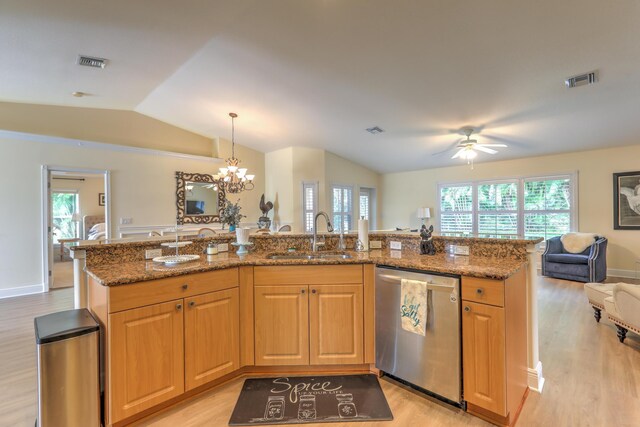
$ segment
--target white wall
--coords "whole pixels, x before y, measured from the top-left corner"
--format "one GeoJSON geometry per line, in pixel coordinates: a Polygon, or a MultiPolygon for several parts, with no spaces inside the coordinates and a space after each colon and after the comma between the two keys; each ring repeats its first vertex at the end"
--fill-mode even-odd
{"type": "MultiPolygon", "coordinates": [[[[269,201],[277,199],[275,216],[280,224],[289,223],[296,232],[303,232],[302,209],[302,183],[306,181],[311,182],[318,182],[318,209],[331,214],[332,194],[330,190],[332,184],[351,185],[354,189],[354,225],[359,216],[358,205],[360,187],[374,188],[379,195],[381,184],[381,175],[355,163],[324,150],[304,147],[289,147],[265,154],[266,197],[269,201]]],[[[380,198],[376,197],[378,201],[376,210],[379,215],[380,198]]]]}
{"type": "Polygon", "coordinates": [[[577,152],[496,162],[476,163],[473,170],[466,163],[459,166],[398,173],[386,174],[382,176],[382,217],[384,227],[407,226],[417,227],[420,220],[414,216],[418,207],[424,206],[432,209],[432,223],[438,225],[438,206],[437,183],[454,182],[525,176],[547,175],[578,171],[578,225],[579,231],[600,233],[608,237],[609,241],[607,256],[609,269],[623,270],[620,274],[634,274],[635,262],[640,256],[640,231],[613,230],[613,172],[640,171],[640,145],[626,147],[577,152]]]}
{"type": "MultiPolygon", "coordinates": [[[[42,270],[42,238],[43,232],[41,224],[42,199],[41,194],[41,165],[47,165],[79,168],[106,169],[111,171],[111,191],[112,235],[116,236],[119,217],[133,217],[133,225],[174,225],[176,216],[175,193],[175,171],[214,173],[222,163],[217,161],[96,149],[42,142],[53,140],[46,137],[27,137],[0,134],[0,168],[2,175],[0,186],[0,196],[3,201],[0,212],[0,297],[34,291],[43,283],[42,270]]],[[[249,215],[248,221],[255,222],[260,214],[258,207],[259,199],[264,190],[264,156],[255,152],[251,159],[241,158],[249,169],[256,172],[256,188],[250,192],[243,193],[241,197],[242,212],[249,215]]]]}

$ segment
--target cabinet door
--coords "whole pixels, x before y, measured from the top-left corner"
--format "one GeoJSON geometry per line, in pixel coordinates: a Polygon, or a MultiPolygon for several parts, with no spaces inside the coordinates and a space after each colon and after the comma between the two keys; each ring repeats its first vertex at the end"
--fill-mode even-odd
{"type": "Polygon", "coordinates": [[[234,288],[185,299],[185,385],[187,391],[239,369],[239,296],[238,289],[234,288]]]}
{"type": "Polygon", "coordinates": [[[259,366],[278,365],[307,365],[309,360],[308,307],[307,286],[297,286],[258,286],[254,287],[255,309],[255,364],[259,366]]]}
{"type": "Polygon", "coordinates": [[[363,363],[363,346],[364,342],[363,333],[363,286],[359,285],[310,285],[309,303],[310,347],[310,362],[315,365],[336,364],[358,364],[363,363]]]}
{"type": "Polygon", "coordinates": [[[183,308],[183,299],[124,311],[109,315],[110,375],[109,391],[110,395],[110,422],[114,423],[181,394],[184,392],[183,308]]]}
{"type": "Polygon", "coordinates": [[[504,309],[499,307],[463,301],[462,324],[463,345],[464,397],[466,401],[497,414],[506,416],[505,377],[505,326],[504,309]]]}

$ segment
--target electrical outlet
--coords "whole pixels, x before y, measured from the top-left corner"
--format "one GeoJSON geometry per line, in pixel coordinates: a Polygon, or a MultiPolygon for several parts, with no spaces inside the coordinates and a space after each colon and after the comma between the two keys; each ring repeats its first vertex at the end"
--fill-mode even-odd
{"type": "Polygon", "coordinates": [[[145,250],[145,259],[151,259],[153,258],[162,256],[162,249],[147,249],[149,250],[145,250]]]}
{"type": "Polygon", "coordinates": [[[369,243],[370,249],[381,249],[382,247],[382,243],[383,242],[375,240],[377,241],[370,241],[369,243]]]}
{"type": "Polygon", "coordinates": [[[128,225],[132,224],[133,220],[133,218],[129,218],[121,217],[120,220],[120,224],[123,225],[128,225]]]}
{"type": "Polygon", "coordinates": [[[228,252],[229,248],[227,243],[220,243],[222,244],[218,244],[218,252],[228,252]]]}
{"type": "Polygon", "coordinates": [[[390,244],[390,249],[393,250],[401,250],[402,246],[401,242],[397,241],[391,241],[390,244]]]}
{"type": "Polygon", "coordinates": [[[453,252],[457,255],[464,255],[468,256],[469,254],[469,246],[456,245],[455,248],[455,252],[453,252]]]}

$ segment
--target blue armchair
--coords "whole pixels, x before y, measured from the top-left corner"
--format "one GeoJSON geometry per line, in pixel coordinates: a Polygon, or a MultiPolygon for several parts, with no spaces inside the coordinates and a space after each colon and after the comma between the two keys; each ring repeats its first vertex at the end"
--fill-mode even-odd
{"type": "Polygon", "coordinates": [[[603,282],[606,278],[606,257],[607,239],[604,237],[597,237],[592,245],[583,252],[575,254],[565,251],[559,236],[547,240],[545,250],[542,256],[542,275],[556,278],[565,279],[583,282],[603,282]]]}

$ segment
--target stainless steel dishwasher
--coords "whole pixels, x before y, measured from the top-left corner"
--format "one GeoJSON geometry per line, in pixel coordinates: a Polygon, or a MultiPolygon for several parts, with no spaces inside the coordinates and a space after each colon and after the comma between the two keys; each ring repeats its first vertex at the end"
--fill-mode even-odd
{"type": "Polygon", "coordinates": [[[460,279],[456,277],[429,274],[408,270],[382,266],[376,268],[376,367],[388,374],[412,384],[456,405],[461,405],[461,354],[460,331],[460,279]],[[401,288],[402,279],[416,280],[426,282],[427,296],[427,319],[424,336],[403,329],[401,323],[401,288]]]}

